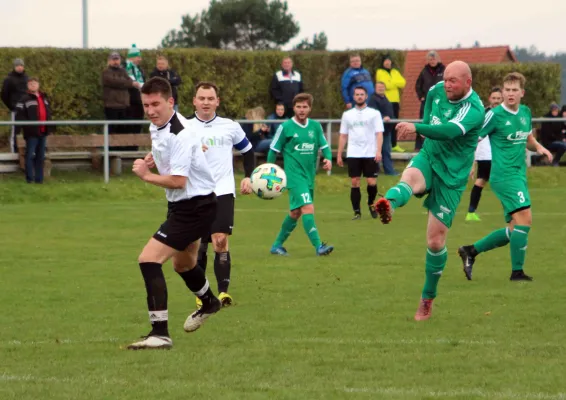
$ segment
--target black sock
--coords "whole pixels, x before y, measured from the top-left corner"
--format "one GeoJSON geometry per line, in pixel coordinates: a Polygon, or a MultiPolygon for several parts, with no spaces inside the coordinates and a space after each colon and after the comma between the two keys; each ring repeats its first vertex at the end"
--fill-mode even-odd
{"type": "Polygon", "coordinates": [[[200,266],[203,271],[206,272],[207,264],[207,258],[208,242],[201,242],[199,248],[197,261],[197,265],[200,266]]]}
{"type": "Polygon", "coordinates": [[[479,186],[475,185],[474,186],[471,192],[469,210],[467,211],[471,213],[475,212],[479,204],[483,188],[479,186]]]}
{"type": "Polygon", "coordinates": [[[231,266],[231,258],[229,252],[219,252],[215,254],[214,267],[214,271],[216,276],[218,287],[218,292],[220,293],[224,292],[227,293],[230,282],[231,266]]]}
{"type": "Polygon", "coordinates": [[[166,282],[162,270],[162,265],[158,263],[140,263],[140,269],[145,282],[147,297],[147,302],[150,320],[152,327],[152,334],[163,336],[169,336],[168,327],[167,292],[166,282]]]}
{"type": "Polygon", "coordinates": [[[210,288],[208,280],[207,280],[204,272],[197,264],[194,268],[188,271],[180,272],[178,273],[185,282],[187,287],[200,299],[203,301],[203,305],[211,302],[215,297],[210,288]]]}
{"type": "Polygon", "coordinates": [[[360,214],[361,213],[360,208],[361,196],[361,192],[359,187],[357,188],[352,187],[350,196],[353,209],[353,210],[356,214],[360,214]]]}
{"type": "Polygon", "coordinates": [[[373,205],[377,196],[377,186],[375,185],[369,185],[367,186],[368,200],[368,205],[373,205]]]}

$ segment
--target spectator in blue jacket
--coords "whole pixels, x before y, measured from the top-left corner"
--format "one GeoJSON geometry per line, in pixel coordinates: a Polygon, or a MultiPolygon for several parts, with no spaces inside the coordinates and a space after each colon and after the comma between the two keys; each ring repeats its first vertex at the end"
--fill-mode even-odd
{"type": "Polygon", "coordinates": [[[347,109],[352,108],[353,102],[353,93],[355,88],[360,86],[366,89],[369,98],[374,92],[374,85],[372,80],[372,76],[369,71],[362,67],[362,61],[359,54],[352,54],[350,57],[350,66],[343,74],[341,82],[341,92],[347,109]]]}
{"type": "Polygon", "coordinates": [[[286,115],[286,108],[284,104],[282,103],[277,103],[275,107],[275,112],[271,114],[267,117],[267,120],[277,120],[280,122],[270,124],[270,137],[274,137],[279,126],[287,119],[288,119],[286,115]]]}

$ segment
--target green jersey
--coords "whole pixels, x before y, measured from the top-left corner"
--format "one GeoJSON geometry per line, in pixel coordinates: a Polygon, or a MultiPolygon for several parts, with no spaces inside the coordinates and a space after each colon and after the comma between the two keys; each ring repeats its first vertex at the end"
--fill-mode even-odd
{"type": "MultiPolygon", "coordinates": [[[[451,132],[450,136],[434,139],[427,137],[421,151],[425,152],[429,159],[433,170],[448,188],[461,189],[466,186],[470,170],[473,164],[475,151],[485,115],[484,107],[477,93],[472,88],[465,97],[458,101],[451,101],[446,97],[444,82],[440,82],[431,88],[427,95],[423,124],[429,126],[422,127],[422,132],[426,137],[425,127],[427,132],[436,130],[440,132],[447,131],[451,132]]],[[[419,131],[421,124],[417,124],[417,134],[419,131]]]]}
{"type": "MultiPolygon", "coordinates": [[[[293,118],[280,125],[271,143],[270,149],[274,152],[282,154],[284,161],[285,172],[287,176],[287,186],[290,190],[298,185],[307,185],[310,189],[314,189],[318,151],[323,150],[325,159],[331,159],[331,153],[320,123],[307,118],[306,126],[301,125],[293,118]]],[[[273,162],[276,156],[271,151],[268,157],[268,162],[273,162]]]]}
{"type": "Polygon", "coordinates": [[[480,137],[489,136],[492,152],[492,166],[491,170],[490,181],[497,182],[508,180],[515,177],[526,178],[526,150],[527,140],[532,130],[532,115],[530,109],[524,105],[520,105],[517,111],[511,111],[503,104],[489,111],[485,116],[485,120],[480,137]]]}

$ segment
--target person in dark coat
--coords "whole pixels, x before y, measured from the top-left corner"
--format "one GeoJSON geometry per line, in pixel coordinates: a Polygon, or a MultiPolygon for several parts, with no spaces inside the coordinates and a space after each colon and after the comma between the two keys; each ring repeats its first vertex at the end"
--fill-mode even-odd
{"type": "Polygon", "coordinates": [[[151,72],[150,77],[161,77],[169,81],[172,89],[172,96],[175,103],[174,108],[177,113],[178,111],[178,86],[182,84],[182,80],[175,70],[169,68],[168,59],[164,56],[160,55],[157,59],[156,68],[151,72]]]}
{"type": "MultiPolygon", "coordinates": [[[[566,144],[565,127],[564,122],[560,121],[554,122],[543,122],[541,125],[540,137],[542,145],[554,154],[553,166],[559,166],[560,159],[566,151],[566,144]]],[[[550,108],[550,111],[543,117],[548,118],[560,118],[564,115],[557,104],[553,103],[550,108]]],[[[566,113],[566,106],[561,109],[566,113]]]]}
{"type": "Polygon", "coordinates": [[[277,71],[273,76],[270,89],[271,96],[276,103],[283,103],[285,106],[285,116],[290,119],[293,115],[293,100],[296,95],[304,92],[302,75],[297,70],[293,69],[293,60],[289,57],[285,57],[282,61],[281,70],[277,71]]]}
{"type": "MultiPolygon", "coordinates": [[[[16,105],[19,101],[27,92],[28,75],[25,72],[24,60],[18,58],[14,60],[13,69],[4,80],[3,83],[0,96],[3,102],[10,111],[11,113],[11,120],[15,122],[16,116],[16,105]]],[[[15,126],[11,126],[10,144],[10,148],[13,153],[17,153],[16,134],[18,130],[15,126]]]]}

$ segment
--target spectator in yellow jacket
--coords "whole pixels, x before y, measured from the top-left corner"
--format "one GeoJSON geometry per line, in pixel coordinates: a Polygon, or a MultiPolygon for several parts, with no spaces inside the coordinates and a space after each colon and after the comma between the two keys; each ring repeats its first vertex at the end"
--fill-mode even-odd
{"type": "MultiPolygon", "coordinates": [[[[394,118],[398,120],[400,111],[400,89],[404,88],[406,84],[406,80],[399,71],[399,70],[393,67],[392,59],[390,55],[385,55],[382,61],[382,67],[377,69],[376,74],[376,82],[382,82],[385,84],[386,90],[385,94],[390,103],[392,104],[394,113],[394,118]]],[[[391,135],[392,151],[397,152],[404,152],[404,149],[400,147],[397,143],[396,131],[394,127],[391,135]]]]}

